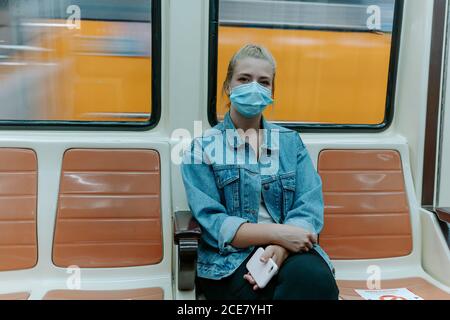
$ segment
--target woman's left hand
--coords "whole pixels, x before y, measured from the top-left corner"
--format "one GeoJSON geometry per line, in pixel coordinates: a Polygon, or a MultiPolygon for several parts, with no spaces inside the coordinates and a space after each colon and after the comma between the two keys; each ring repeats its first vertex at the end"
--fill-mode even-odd
{"type": "MultiPolygon", "coordinates": [[[[283,247],[282,246],[274,245],[271,245],[267,246],[264,253],[261,257],[261,262],[267,263],[270,258],[277,264],[278,268],[281,268],[282,265],[289,255],[289,251],[283,247]]],[[[259,288],[256,282],[253,278],[250,273],[248,273],[243,277],[253,286],[253,290],[258,290],[259,288]]]]}

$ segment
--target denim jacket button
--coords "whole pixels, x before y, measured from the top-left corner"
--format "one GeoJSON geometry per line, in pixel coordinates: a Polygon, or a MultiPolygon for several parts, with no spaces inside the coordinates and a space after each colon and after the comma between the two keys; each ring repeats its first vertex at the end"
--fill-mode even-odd
{"type": "Polygon", "coordinates": [[[266,191],[270,189],[270,185],[269,184],[265,184],[267,185],[264,185],[264,190],[266,190],[266,191]]]}

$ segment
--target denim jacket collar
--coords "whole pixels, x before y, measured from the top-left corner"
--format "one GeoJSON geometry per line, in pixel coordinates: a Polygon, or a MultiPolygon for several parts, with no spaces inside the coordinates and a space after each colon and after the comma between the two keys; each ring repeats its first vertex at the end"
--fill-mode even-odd
{"type": "MultiPolygon", "coordinates": [[[[266,130],[262,131],[264,132],[263,142],[261,146],[262,149],[271,150],[269,151],[279,150],[279,139],[274,139],[279,133],[277,129],[273,127],[275,126],[265,120],[263,115],[261,119],[262,124],[261,128],[266,130]]],[[[223,124],[226,135],[226,138],[229,145],[237,149],[243,146],[244,142],[240,136],[232,120],[229,112],[227,112],[224,118],[223,124]],[[235,139],[237,141],[235,144],[235,139]],[[232,134],[228,133],[232,132],[232,134]]]]}

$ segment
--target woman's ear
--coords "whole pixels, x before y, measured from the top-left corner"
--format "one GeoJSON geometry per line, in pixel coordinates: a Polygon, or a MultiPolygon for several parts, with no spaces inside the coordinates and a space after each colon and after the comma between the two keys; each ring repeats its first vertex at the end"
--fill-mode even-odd
{"type": "Polygon", "coordinates": [[[275,73],[272,80],[272,98],[276,97],[275,96],[275,73]]]}

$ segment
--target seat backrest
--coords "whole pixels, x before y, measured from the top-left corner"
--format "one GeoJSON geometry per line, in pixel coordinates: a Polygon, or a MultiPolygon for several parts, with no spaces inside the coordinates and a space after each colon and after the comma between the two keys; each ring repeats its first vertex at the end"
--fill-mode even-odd
{"type": "Polygon", "coordinates": [[[325,225],[320,237],[321,244],[333,260],[375,259],[397,257],[409,255],[412,251],[412,236],[410,215],[400,154],[393,150],[326,150],[319,153],[318,170],[323,182],[325,209],[324,215],[325,225]]]}
{"type": "Polygon", "coordinates": [[[53,261],[56,266],[65,267],[76,265],[82,268],[106,268],[150,265],[159,263],[163,258],[161,219],[160,160],[158,152],[151,150],[141,150],[71,149],[64,154],[61,177],[53,249],[53,261]]]}
{"type": "Polygon", "coordinates": [[[26,149],[20,149],[0,148],[0,271],[9,271],[14,270],[29,269],[33,267],[37,264],[38,251],[37,246],[37,225],[36,221],[37,199],[37,158],[34,151],[26,149]]]}

